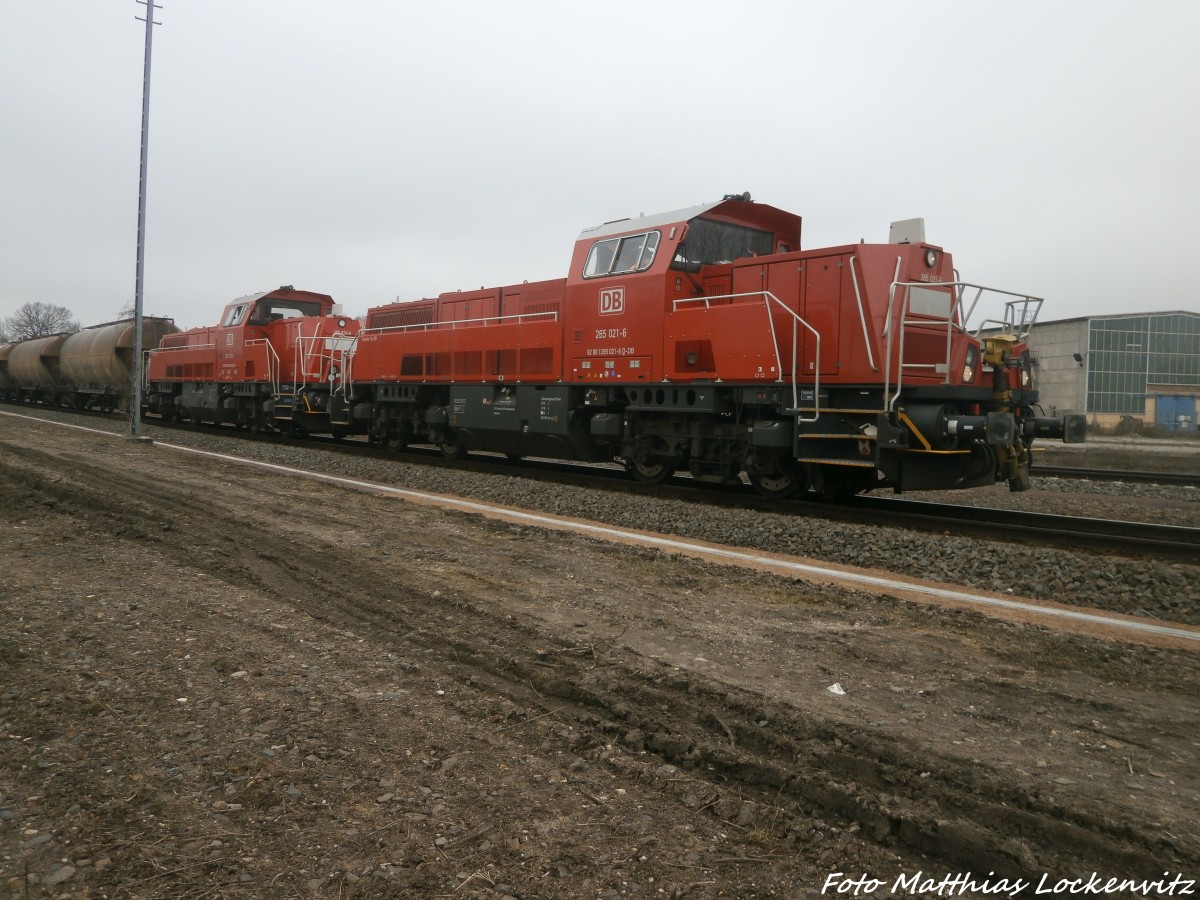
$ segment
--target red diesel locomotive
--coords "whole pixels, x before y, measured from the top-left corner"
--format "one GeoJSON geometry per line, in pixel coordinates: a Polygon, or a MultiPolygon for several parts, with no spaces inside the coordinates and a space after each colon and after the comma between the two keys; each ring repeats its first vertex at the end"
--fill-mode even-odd
{"type": "Polygon", "coordinates": [[[801,218],[738,194],[720,201],[666,214],[610,222],[580,234],[566,278],[463,292],[371,308],[362,323],[339,314],[330,297],[286,288],[238,300],[226,308],[221,325],[167,336],[148,365],[149,407],[165,415],[301,433],[361,434],[393,447],[430,442],[452,458],[473,450],[595,461],[620,459],[636,479],[655,482],[683,469],[699,480],[732,484],[744,473],[761,493],[780,497],[805,489],[836,497],[887,485],[896,491],[961,488],[1007,481],[1014,491],[1029,487],[1030,447],[1035,437],[1083,441],[1084,417],[1040,418],[1026,339],[1042,300],[1003,291],[1008,315],[982,336],[966,330],[972,310],[988,289],[958,281],[949,253],[925,241],[920,219],[893,225],[892,242],[800,250],[801,218]]]}

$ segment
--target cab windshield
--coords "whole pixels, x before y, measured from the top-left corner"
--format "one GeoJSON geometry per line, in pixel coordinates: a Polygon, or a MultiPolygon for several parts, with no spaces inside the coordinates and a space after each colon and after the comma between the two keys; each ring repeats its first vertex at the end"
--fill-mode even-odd
{"type": "Polygon", "coordinates": [[[321,316],[321,303],[313,301],[283,300],[269,300],[265,299],[259,301],[254,310],[251,320],[252,324],[265,324],[269,321],[310,316],[321,316]]]}
{"type": "Polygon", "coordinates": [[[677,248],[672,268],[690,268],[702,265],[728,262],[739,258],[764,255],[774,253],[774,236],[771,232],[739,225],[700,218],[696,218],[689,223],[685,239],[677,248]]]}

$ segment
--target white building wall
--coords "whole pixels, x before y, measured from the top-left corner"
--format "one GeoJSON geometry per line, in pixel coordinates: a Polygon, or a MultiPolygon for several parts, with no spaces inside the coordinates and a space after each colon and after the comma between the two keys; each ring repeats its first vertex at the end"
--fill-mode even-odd
{"type": "Polygon", "coordinates": [[[1035,362],[1034,373],[1040,404],[1047,415],[1061,415],[1071,413],[1084,413],[1086,409],[1088,326],[1088,319],[1073,319],[1034,325],[1029,340],[1031,354],[1035,362]],[[1082,364],[1074,359],[1076,352],[1083,357],[1082,364]]]}

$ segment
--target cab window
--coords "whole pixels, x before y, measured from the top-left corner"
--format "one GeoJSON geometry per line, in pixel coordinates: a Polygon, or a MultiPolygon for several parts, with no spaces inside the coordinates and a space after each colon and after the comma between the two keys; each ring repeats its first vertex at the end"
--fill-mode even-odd
{"type": "Polygon", "coordinates": [[[655,231],[635,235],[602,240],[593,245],[585,264],[583,274],[586,279],[616,274],[644,271],[653,264],[660,239],[660,233],[655,231]]]}
{"type": "Polygon", "coordinates": [[[241,324],[246,311],[246,304],[239,304],[229,308],[222,324],[224,326],[235,326],[241,324]]]}

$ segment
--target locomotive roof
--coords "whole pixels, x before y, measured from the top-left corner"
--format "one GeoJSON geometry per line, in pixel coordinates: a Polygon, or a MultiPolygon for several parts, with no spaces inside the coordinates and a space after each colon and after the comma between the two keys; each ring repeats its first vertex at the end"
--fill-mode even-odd
{"type": "Polygon", "coordinates": [[[668,224],[690,220],[720,205],[723,201],[699,205],[679,210],[651,215],[613,221],[583,229],[580,234],[579,239],[623,233],[653,228],[668,224]]]}
{"type": "Polygon", "coordinates": [[[257,300],[274,291],[264,291],[239,297],[231,301],[226,305],[232,305],[244,303],[249,303],[257,300]]]}
{"type": "Polygon", "coordinates": [[[741,213],[748,220],[758,223],[758,227],[773,228],[783,239],[795,242],[798,248],[801,221],[800,217],[769,205],[755,203],[741,196],[731,196],[718,201],[668,212],[613,221],[584,229],[576,240],[582,240],[647,230],[677,223],[687,222],[712,211],[718,210],[736,221],[741,213]]]}
{"type": "Polygon", "coordinates": [[[278,299],[300,299],[286,295],[304,295],[314,298],[326,298],[332,301],[332,296],[323,293],[304,290],[298,290],[291,286],[286,285],[271,290],[254,293],[239,297],[229,302],[227,306],[253,302],[265,297],[278,294],[284,294],[285,296],[278,299]]]}

